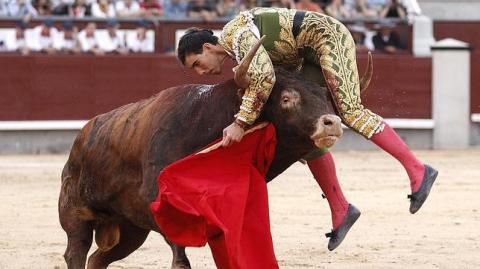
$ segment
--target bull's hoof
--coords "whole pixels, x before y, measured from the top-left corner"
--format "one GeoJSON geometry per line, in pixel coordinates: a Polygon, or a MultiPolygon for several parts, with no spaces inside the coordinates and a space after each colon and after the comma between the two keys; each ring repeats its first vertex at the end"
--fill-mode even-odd
{"type": "Polygon", "coordinates": [[[182,261],[177,261],[173,263],[171,269],[191,269],[191,268],[190,264],[188,260],[180,260],[182,261]]]}
{"type": "Polygon", "coordinates": [[[325,237],[330,237],[330,239],[328,245],[328,249],[331,251],[338,247],[344,239],[349,230],[353,225],[359,217],[361,213],[358,209],[351,204],[349,204],[348,210],[346,215],[342,223],[337,229],[332,231],[331,233],[327,233],[325,237]]]}
{"type": "Polygon", "coordinates": [[[407,196],[410,200],[410,213],[413,214],[417,212],[421,207],[427,198],[435,180],[438,174],[438,171],[428,165],[423,165],[425,166],[425,170],[423,180],[421,185],[418,191],[413,193],[412,194],[407,196]]]}

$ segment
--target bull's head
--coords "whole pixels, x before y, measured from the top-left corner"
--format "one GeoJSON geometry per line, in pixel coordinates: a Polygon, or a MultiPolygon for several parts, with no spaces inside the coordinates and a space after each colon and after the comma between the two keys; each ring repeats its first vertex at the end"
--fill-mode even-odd
{"type": "MultiPolygon", "coordinates": [[[[297,134],[301,133],[308,137],[314,142],[317,147],[331,147],[342,136],[341,122],[339,117],[333,114],[333,108],[327,104],[327,93],[325,88],[320,89],[318,85],[306,82],[302,84],[302,79],[289,74],[289,72],[276,68],[277,81],[268,102],[265,113],[267,120],[274,120],[274,123],[283,130],[289,130],[297,134]]],[[[248,73],[249,66],[255,54],[259,48],[265,36],[264,36],[256,42],[235,69],[235,82],[239,88],[243,89],[249,86],[250,80],[248,73]]]]}
{"type": "Polygon", "coordinates": [[[305,80],[299,75],[280,68],[275,69],[277,80],[264,112],[265,119],[273,121],[279,130],[285,131],[287,135],[296,136],[300,135],[311,140],[318,148],[331,147],[343,134],[340,117],[336,116],[327,89],[315,83],[305,80]]]}

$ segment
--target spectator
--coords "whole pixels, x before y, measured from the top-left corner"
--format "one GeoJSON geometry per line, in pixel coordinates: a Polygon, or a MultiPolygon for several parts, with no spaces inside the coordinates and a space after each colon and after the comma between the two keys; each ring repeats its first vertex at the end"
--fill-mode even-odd
{"type": "Polygon", "coordinates": [[[216,10],[214,3],[208,0],[193,0],[188,4],[187,9],[187,13],[189,17],[194,18],[200,18],[206,21],[209,21],[217,17],[216,10]]]}
{"type": "Polygon", "coordinates": [[[87,4],[86,1],[87,0],[75,0],[75,1],[69,10],[69,15],[72,17],[76,18],[80,18],[87,17],[92,15],[91,10],[91,5],[87,4]]]}
{"type": "Polygon", "coordinates": [[[6,16],[8,15],[7,4],[7,0],[0,0],[0,16],[6,16]]]}
{"type": "Polygon", "coordinates": [[[54,44],[55,41],[58,37],[58,30],[54,27],[54,23],[53,19],[47,18],[42,24],[36,27],[32,31],[32,40],[33,44],[31,44],[31,48],[36,51],[49,54],[54,54],[56,51],[54,44]]]}
{"type": "Polygon", "coordinates": [[[369,51],[372,49],[371,42],[367,42],[367,35],[368,29],[362,24],[355,24],[348,27],[351,33],[356,46],[356,51],[360,53],[364,53],[369,51]]]}
{"type": "Polygon", "coordinates": [[[138,27],[137,27],[135,35],[131,39],[127,39],[127,44],[128,48],[131,52],[138,53],[149,53],[154,52],[154,42],[153,37],[149,37],[147,34],[147,24],[142,22],[140,22],[138,27]]]}
{"type": "Polygon", "coordinates": [[[144,0],[140,5],[143,15],[148,17],[151,16],[158,17],[163,15],[163,8],[161,4],[156,0],[144,0]]]}
{"type": "Polygon", "coordinates": [[[369,6],[377,11],[378,14],[384,6],[386,5],[388,0],[367,0],[367,2],[369,6]]]}
{"type": "Polygon", "coordinates": [[[175,19],[173,18],[181,19],[185,19],[187,16],[187,3],[183,0],[165,0],[164,3],[164,16],[169,19],[175,19]]]}
{"type": "Polygon", "coordinates": [[[6,41],[4,40],[0,40],[0,52],[4,52],[8,51],[7,44],[6,46],[6,41]]]}
{"type": "Polygon", "coordinates": [[[52,8],[50,0],[33,0],[33,5],[35,9],[36,9],[39,16],[48,16],[52,14],[52,8]]]}
{"type": "Polygon", "coordinates": [[[93,17],[102,18],[112,18],[116,16],[115,11],[114,5],[109,1],[111,0],[98,0],[92,4],[91,11],[93,17]]]}
{"type": "Polygon", "coordinates": [[[58,38],[55,44],[57,51],[67,54],[76,54],[81,52],[81,50],[79,42],[77,36],[77,30],[72,21],[64,21],[62,25],[62,31],[59,33],[58,38]]]}
{"type": "Polygon", "coordinates": [[[240,11],[244,11],[247,10],[260,6],[257,0],[242,0],[242,4],[240,6],[240,11]]]}
{"type": "Polygon", "coordinates": [[[271,0],[267,2],[266,5],[271,7],[284,8],[294,9],[296,8],[295,3],[293,0],[271,0]]]}
{"type": "Polygon", "coordinates": [[[388,2],[383,8],[380,12],[380,17],[383,18],[398,18],[405,19],[406,17],[406,11],[402,4],[399,3],[398,0],[389,0],[388,2]]]}
{"type": "Polygon", "coordinates": [[[378,13],[375,9],[370,7],[367,1],[368,0],[355,0],[350,10],[351,10],[352,16],[354,18],[374,18],[378,17],[378,13]]]}
{"type": "Polygon", "coordinates": [[[138,17],[140,14],[140,7],[139,3],[135,0],[118,0],[115,4],[115,10],[118,17],[138,17]]]}
{"type": "Polygon", "coordinates": [[[76,1],[72,0],[51,0],[52,12],[53,15],[60,15],[64,16],[69,15],[69,10],[74,3],[76,1]]]}
{"type": "Polygon", "coordinates": [[[125,39],[123,35],[118,32],[119,24],[116,20],[110,20],[106,22],[107,33],[104,37],[100,39],[99,47],[104,51],[108,53],[124,54],[128,53],[125,43],[125,39]]]}
{"type": "Polygon", "coordinates": [[[400,49],[404,49],[404,46],[397,32],[395,32],[393,28],[395,25],[389,22],[385,22],[375,26],[378,30],[376,35],[372,39],[374,46],[376,51],[387,53],[391,53],[391,54],[395,53],[400,49]]]}
{"type": "Polygon", "coordinates": [[[219,17],[221,17],[231,19],[235,16],[238,12],[237,6],[234,0],[220,0],[218,4],[217,5],[217,12],[219,17]]]}
{"type": "Polygon", "coordinates": [[[296,6],[296,9],[300,10],[311,11],[317,12],[324,13],[324,12],[321,8],[317,3],[312,2],[312,0],[299,0],[296,6]]]}
{"type": "Polygon", "coordinates": [[[332,0],[327,6],[325,9],[326,14],[335,18],[340,19],[350,18],[351,15],[350,14],[349,10],[342,4],[342,0],[332,0]]]}
{"type": "Polygon", "coordinates": [[[324,11],[326,7],[330,2],[330,0],[314,0],[313,2],[317,3],[324,11]]]}
{"type": "Polygon", "coordinates": [[[25,31],[27,27],[26,23],[22,21],[21,21],[17,23],[15,30],[15,34],[14,39],[13,39],[11,44],[8,46],[8,50],[21,53],[23,55],[27,55],[30,53],[30,49],[27,45],[25,37],[25,31]]]}
{"type": "Polygon", "coordinates": [[[28,21],[33,17],[37,15],[37,11],[35,9],[31,4],[29,0],[10,0],[7,5],[7,15],[13,17],[21,17],[24,21],[28,21]]]}
{"type": "Polygon", "coordinates": [[[96,32],[96,24],[92,22],[91,22],[89,23],[88,23],[84,30],[80,31],[78,35],[78,41],[79,41],[82,52],[89,53],[91,53],[95,55],[103,55],[104,51],[99,47],[99,38],[97,33],[96,32]]]}

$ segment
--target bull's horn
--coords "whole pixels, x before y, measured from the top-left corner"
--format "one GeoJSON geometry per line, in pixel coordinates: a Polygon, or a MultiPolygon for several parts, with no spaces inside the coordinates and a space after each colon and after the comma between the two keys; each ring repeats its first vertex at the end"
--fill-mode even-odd
{"type": "Polygon", "coordinates": [[[249,51],[244,57],[236,68],[234,79],[238,87],[242,88],[244,89],[248,87],[250,83],[250,79],[247,73],[249,67],[251,62],[252,61],[254,56],[262,44],[263,40],[264,40],[265,36],[262,36],[250,49],[249,51]]]}
{"type": "Polygon", "coordinates": [[[360,81],[360,90],[362,94],[368,87],[372,77],[373,71],[373,61],[371,52],[369,50],[368,55],[367,64],[367,68],[363,76],[360,81]]]}

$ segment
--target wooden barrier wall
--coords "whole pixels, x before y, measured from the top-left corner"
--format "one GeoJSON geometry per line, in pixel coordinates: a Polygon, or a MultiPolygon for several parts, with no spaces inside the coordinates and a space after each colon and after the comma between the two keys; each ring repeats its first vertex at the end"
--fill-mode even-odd
{"type": "MultiPolygon", "coordinates": [[[[225,72],[222,76],[200,77],[191,70],[184,70],[174,56],[150,55],[108,56],[98,57],[86,55],[68,56],[60,56],[33,55],[23,57],[15,55],[0,55],[0,65],[3,69],[0,73],[0,120],[66,120],[87,119],[116,107],[148,97],[171,86],[190,83],[216,83],[232,76],[231,65],[225,68],[225,72]]],[[[370,87],[363,98],[365,105],[381,115],[390,118],[431,118],[431,58],[415,58],[409,54],[395,55],[387,55],[375,54],[374,59],[374,75],[370,87]]],[[[359,55],[358,63],[362,74],[366,63],[366,55],[359,55]]]]}

